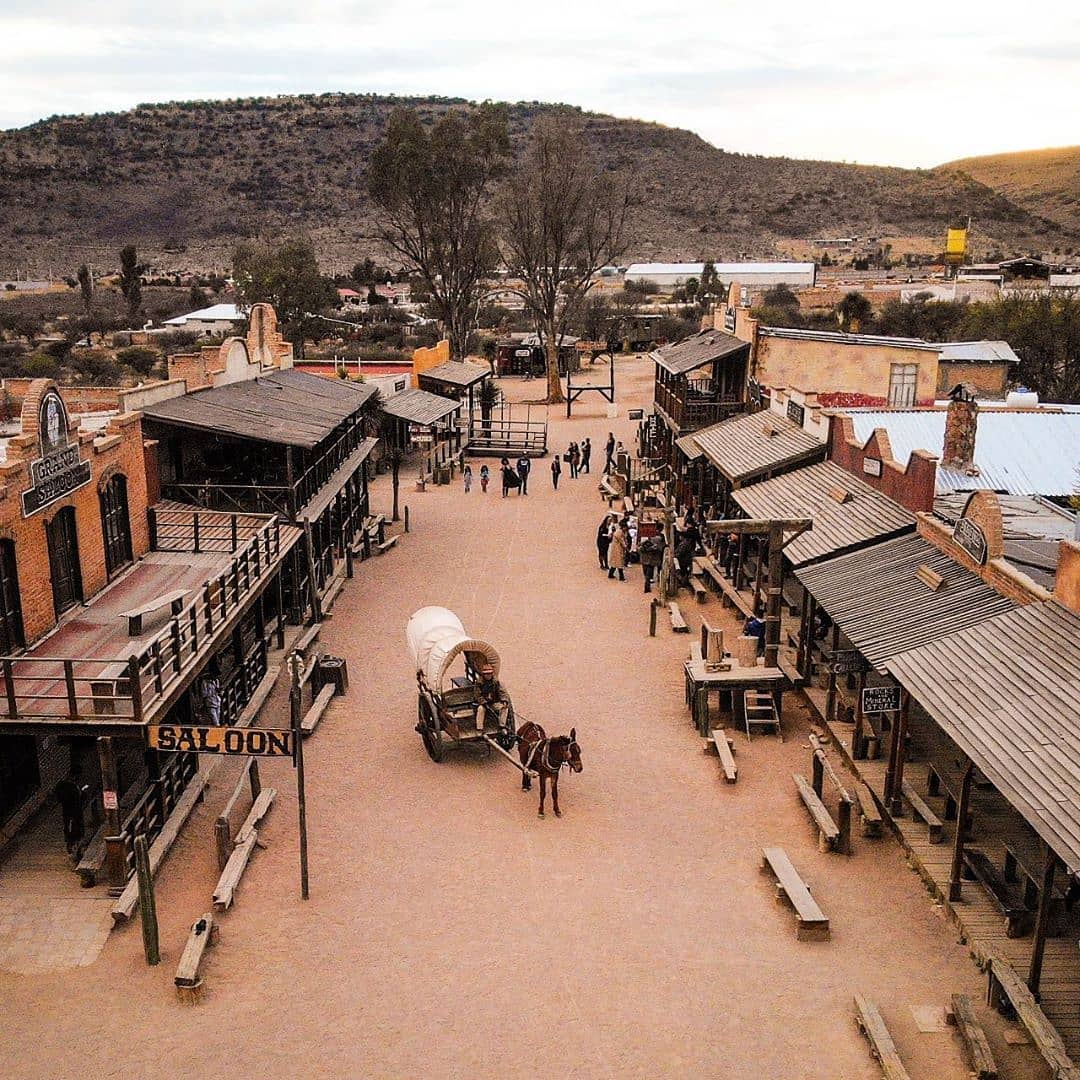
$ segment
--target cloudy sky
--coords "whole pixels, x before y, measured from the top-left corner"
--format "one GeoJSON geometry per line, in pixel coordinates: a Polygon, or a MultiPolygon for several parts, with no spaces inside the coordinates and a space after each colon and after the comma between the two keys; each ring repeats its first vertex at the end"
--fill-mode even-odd
{"type": "Polygon", "coordinates": [[[0,0],[0,128],[19,127],[50,115],[118,110],[144,102],[339,90],[568,102],[585,108],[688,128],[725,150],[924,167],[967,155],[1080,143],[1080,6],[1072,0],[905,0],[901,3],[848,0],[682,3],[629,0],[502,0],[403,0],[375,3],[364,0],[192,0],[166,5],[158,0],[0,0]]]}

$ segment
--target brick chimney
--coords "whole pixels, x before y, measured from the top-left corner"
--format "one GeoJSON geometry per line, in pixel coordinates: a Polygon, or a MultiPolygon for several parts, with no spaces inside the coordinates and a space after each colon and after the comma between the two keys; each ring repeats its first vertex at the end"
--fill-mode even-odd
{"type": "Polygon", "coordinates": [[[966,472],[973,468],[976,439],[978,406],[970,389],[959,384],[950,393],[950,403],[947,411],[941,467],[966,472]]]}
{"type": "Polygon", "coordinates": [[[1055,599],[1076,613],[1080,614],[1080,542],[1073,540],[1063,540],[1060,544],[1054,592],[1055,599]]]}

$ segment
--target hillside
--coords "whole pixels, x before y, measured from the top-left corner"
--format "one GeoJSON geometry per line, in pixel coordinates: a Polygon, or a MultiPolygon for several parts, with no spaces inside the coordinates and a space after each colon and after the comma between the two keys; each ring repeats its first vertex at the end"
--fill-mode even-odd
{"type": "Polygon", "coordinates": [[[1033,214],[1053,219],[1073,233],[1080,231],[1080,146],[1073,146],[969,158],[951,162],[938,168],[943,173],[962,173],[997,190],[1033,214]]]}
{"type": "MultiPolygon", "coordinates": [[[[451,108],[469,108],[467,101],[330,94],[316,96],[144,105],[126,113],[56,117],[0,136],[0,275],[13,266],[51,267],[65,274],[84,259],[112,267],[122,243],[136,242],[142,256],[160,266],[212,270],[227,267],[232,246],[240,238],[300,229],[312,233],[327,269],[346,267],[370,250],[378,224],[366,194],[364,167],[394,105],[412,104],[429,117],[451,108]]],[[[980,222],[980,238],[1009,252],[1040,248],[1050,229],[1045,221],[982,184],[954,173],[814,162],[726,153],[687,131],[595,114],[581,114],[591,143],[614,170],[634,170],[642,201],[633,219],[631,258],[685,259],[783,256],[805,252],[808,240],[817,235],[868,235],[898,238],[895,254],[914,244],[937,251],[949,220],[971,214],[980,222]]],[[[520,147],[535,119],[551,106],[521,102],[509,107],[512,132],[520,147]]]]}

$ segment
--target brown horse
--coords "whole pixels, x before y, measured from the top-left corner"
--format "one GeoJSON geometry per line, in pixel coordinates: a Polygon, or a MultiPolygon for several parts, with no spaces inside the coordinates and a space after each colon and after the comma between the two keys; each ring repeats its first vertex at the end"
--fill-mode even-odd
{"type": "MultiPolygon", "coordinates": [[[[540,779],[540,800],[538,816],[544,817],[544,805],[548,780],[551,780],[552,803],[556,817],[561,817],[558,801],[558,779],[562,766],[567,765],[575,774],[582,771],[580,748],[576,740],[576,729],[571,729],[570,735],[548,738],[542,726],[527,721],[517,732],[519,756],[524,770],[536,771],[540,779]]],[[[522,771],[522,790],[531,790],[531,778],[528,771],[522,771]]]]}

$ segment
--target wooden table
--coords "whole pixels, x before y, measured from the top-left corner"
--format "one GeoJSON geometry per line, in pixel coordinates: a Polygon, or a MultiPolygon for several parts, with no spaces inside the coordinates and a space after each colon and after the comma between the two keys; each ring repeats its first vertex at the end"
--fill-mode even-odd
{"type": "MultiPolygon", "coordinates": [[[[779,714],[782,693],[787,687],[787,678],[784,672],[778,668],[755,667],[735,667],[727,671],[707,671],[704,661],[690,660],[685,663],[686,696],[693,722],[703,737],[708,737],[709,725],[708,695],[710,691],[721,693],[764,687],[773,693],[779,714]]],[[[732,705],[733,723],[740,719],[732,705]]],[[[722,698],[719,707],[723,709],[722,698]]]]}

